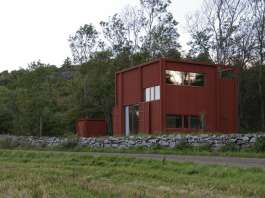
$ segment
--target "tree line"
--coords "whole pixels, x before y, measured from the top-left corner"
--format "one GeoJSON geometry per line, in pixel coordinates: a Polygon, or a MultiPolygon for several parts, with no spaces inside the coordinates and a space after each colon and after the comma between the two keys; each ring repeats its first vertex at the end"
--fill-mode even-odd
{"type": "Polygon", "coordinates": [[[264,63],[265,53],[265,2],[261,0],[205,0],[200,10],[187,17],[187,29],[191,37],[189,44],[190,49],[187,53],[183,52],[178,40],[179,36],[177,23],[169,9],[171,3],[170,0],[139,0],[139,6],[128,6],[105,21],[100,22],[100,28],[96,29],[94,24],[86,24],[80,27],[73,35],[69,36],[69,43],[72,53],[72,58],[67,57],[61,67],[47,64],[37,61],[30,63],[27,68],[9,72],[5,71],[0,74],[0,133],[7,133],[21,135],[62,135],[72,133],[74,129],[75,121],[81,117],[105,118],[108,124],[109,135],[112,131],[112,110],[114,103],[114,79],[116,71],[160,57],[168,57],[178,59],[186,59],[211,63],[232,65],[239,68],[238,78],[239,82],[239,113],[241,130],[261,130],[265,129],[264,101],[265,85],[264,63]]]}

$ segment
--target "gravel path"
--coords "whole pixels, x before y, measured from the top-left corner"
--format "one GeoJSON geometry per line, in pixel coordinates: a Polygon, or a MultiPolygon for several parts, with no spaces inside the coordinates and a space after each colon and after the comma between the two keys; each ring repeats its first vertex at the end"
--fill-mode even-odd
{"type": "Polygon", "coordinates": [[[89,154],[96,156],[109,156],[128,157],[140,159],[146,159],[161,160],[164,158],[167,160],[181,162],[190,162],[204,164],[211,164],[222,165],[235,166],[245,168],[260,168],[264,170],[265,170],[265,159],[263,158],[251,158],[231,157],[211,156],[193,156],[173,155],[153,154],[137,154],[117,153],[94,153],[94,152],[89,154]]]}

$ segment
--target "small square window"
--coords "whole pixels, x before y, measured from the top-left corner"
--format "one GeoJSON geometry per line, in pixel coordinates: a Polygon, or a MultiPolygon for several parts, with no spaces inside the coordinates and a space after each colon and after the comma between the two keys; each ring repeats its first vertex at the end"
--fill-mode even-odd
{"type": "Polygon", "coordinates": [[[224,79],[233,79],[234,77],[234,75],[233,70],[229,69],[230,70],[225,70],[221,71],[221,78],[224,79]]]}

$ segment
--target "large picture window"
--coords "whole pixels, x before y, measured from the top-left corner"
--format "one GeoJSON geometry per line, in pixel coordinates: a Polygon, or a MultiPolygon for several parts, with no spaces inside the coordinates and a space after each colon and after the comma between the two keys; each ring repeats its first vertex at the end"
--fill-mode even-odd
{"type": "Polygon", "coordinates": [[[184,72],[180,71],[166,70],[165,76],[166,78],[166,83],[169,84],[177,85],[192,86],[204,86],[204,74],[200,73],[184,72]]]}

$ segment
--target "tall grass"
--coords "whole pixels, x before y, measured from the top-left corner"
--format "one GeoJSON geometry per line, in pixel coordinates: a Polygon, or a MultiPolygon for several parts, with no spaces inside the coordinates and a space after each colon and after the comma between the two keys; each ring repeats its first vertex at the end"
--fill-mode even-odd
{"type": "Polygon", "coordinates": [[[264,182],[265,184],[265,172],[258,169],[244,169],[221,166],[205,165],[198,165],[190,163],[179,163],[167,161],[165,157],[162,161],[146,160],[141,160],[118,157],[93,157],[88,154],[76,152],[33,151],[0,150],[0,197],[106,197],[264,197],[265,193],[264,182]]]}

